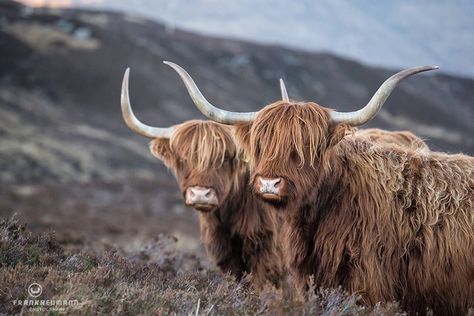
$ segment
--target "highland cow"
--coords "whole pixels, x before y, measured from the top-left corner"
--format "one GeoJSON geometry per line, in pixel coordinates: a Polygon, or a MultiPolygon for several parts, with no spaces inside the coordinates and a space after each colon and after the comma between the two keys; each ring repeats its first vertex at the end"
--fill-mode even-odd
{"type": "Polygon", "coordinates": [[[208,252],[222,271],[234,275],[238,281],[246,274],[251,274],[250,280],[258,289],[270,282],[279,288],[284,271],[281,242],[277,241],[277,214],[264,210],[262,203],[252,192],[249,182],[249,171],[233,139],[233,127],[210,121],[193,120],[167,128],[150,127],[140,122],[133,114],[129,100],[128,89],[129,70],[127,70],[124,77],[122,89],[121,104],[123,116],[128,126],[138,134],[153,139],[150,144],[151,153],[165,164],[174,174],[187,206],[192,207],[199,212],[201,238],[208,252]]]}
{"type": "Polygon", "coordinates": [[[375,116],[398,82],[411,75],[438,68],[429,66],[404,70],[384,82],[367,105],[358,111],[346,113],[332,110],[311,102],[291,102],[281,101],[267,106],[258,112],[236,113],[219,109],[206,100],[188,74],[178,65],[168,63],[180,74],[194,102],[202,112],[218,122],[236,125],[238,140],[248,154],[251,171],[250,182],[258,195],[284,217],[283,231],[288,265],[299,288],[307,290],[309,281],[313,279],[316,286],[329,287],[341,286],[348,291],[360,293],[368,304],[398,300],[409,311],[424,313],[427,306],[437,314],[459,315],[474,306],[474,158],[460,154],[456,155],[416,150],[400,146],[384,146],[363,138],[346,137],[353,127],[363,125],[375,116]]]}

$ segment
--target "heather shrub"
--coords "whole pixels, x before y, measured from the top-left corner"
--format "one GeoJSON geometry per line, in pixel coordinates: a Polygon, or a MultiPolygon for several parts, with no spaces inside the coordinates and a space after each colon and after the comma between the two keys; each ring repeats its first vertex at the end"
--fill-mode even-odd
{"type": "Polygon", "coordinates": [[[231,276],[222,274],[213,267],[202,263],[195,254],[177,251],[175,245],[177,238],[161,235],[135,253],[126,253],[117,249],[97,253],[93,252],[67,251],[56,240],[53,233],[32,234],[15,216],[7,220],[0,220],[0,262],[1,266],[0,281],[0,314],[14,314],[35,311],[84,315],[92,314],[121,315],[146,315],[150,314],[163,315],[173,314],[180,315],[279,315],[283,314],[294,315],[396,315],[401,313],[396,304],[378,305],[371,309],[362,305],[359,296],[346,294],[340,289],[318,289],[308,296],[304,302],[284,300],[281,291],[269,287],[258,294],[244,282],[236,283],[231,276]],[[20,306],[13,301],[32,300],[62,300],[75,301],[72,305],[39,308],[31,306],[20,306]],[[40,283],[43,291],[38,298],[29,297],[28,288],[32,282],[40,283]]]}

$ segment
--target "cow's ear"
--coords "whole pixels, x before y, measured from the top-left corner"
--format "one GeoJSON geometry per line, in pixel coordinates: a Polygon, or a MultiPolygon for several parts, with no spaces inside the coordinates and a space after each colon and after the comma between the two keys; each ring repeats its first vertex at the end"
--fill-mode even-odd
{"type": "Polygon", "coordinates": [[[234,134],[239,150],[240,155],[242,158],[247,156],[250,151],[250,130],[252,126],[251,122],[247,123],[244,123],[238,124],[234,126],[234,134]]]}
{"type": "Polygon", "coordinates": [[[346,136],[350,134],[354,133],[354,128],[346,124],[335,124],[330,127],[330,131],[329,133],[330,137],[328,139],[328,146],[329,148],[337,144],[346,136]]]}
{"type": "Polygon", "coordinates": [[[161,160],[170,168],[174,167],[174,161],[172,151],[171,152],[170,142],[168,138],[156,138],[150,142],[149,147],[152,154],[152,155],[161,160]]]}

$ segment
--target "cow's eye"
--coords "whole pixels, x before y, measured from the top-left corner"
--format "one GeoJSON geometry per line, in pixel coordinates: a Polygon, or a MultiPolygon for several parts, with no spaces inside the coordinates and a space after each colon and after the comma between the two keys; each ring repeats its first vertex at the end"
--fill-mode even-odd
{"type": "Polygon", "coordinates": [[[296,150],[292,150],[290,154],[290,159],[294,161],[298,160],[299,157],[297,152],[296,150]]]}
{"type": "Polygon", "coordinates": [[[260,150],[260,146],[258,143],[255,149],[255,155],[256,157],[260,157],[261,149],[260,150]]]}

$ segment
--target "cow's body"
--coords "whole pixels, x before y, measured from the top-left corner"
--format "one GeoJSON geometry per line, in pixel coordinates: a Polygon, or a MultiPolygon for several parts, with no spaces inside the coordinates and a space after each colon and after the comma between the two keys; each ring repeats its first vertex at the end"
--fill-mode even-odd
{"type": "Polygon", "coordinates": [[[400,301],[407,310],[422,312],[425,306],[429,306],[441,314],[460,314],[474,304],[474,159],[463,156],[410,154],[393,148],[383,148],[370,142],[354,139],[339,143],[331,157],[331,171],[319,173],[315,179],[318,184],[305,201],[286,214],[284,225],[285,242],[288,253],[289,264],[300,288],[306,287],[310,276],[314,276],[315,285],[326,287],[342,286],[351,293],[360,293],[371,304],[381,301],[400,301]]]}

